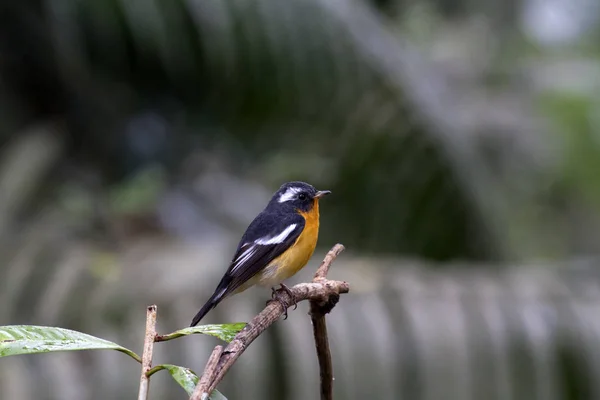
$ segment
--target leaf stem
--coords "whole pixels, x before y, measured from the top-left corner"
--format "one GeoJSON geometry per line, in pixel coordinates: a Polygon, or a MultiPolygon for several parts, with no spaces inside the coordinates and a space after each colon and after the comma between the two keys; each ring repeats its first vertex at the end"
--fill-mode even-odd
{"type": "Polygon", "coordinates": [[[148,378],[154,374],[155,373],[162,370],[166,369],[164,365],[160,364],[162,365],[160,365],[153,367],[147,371],[146,372],[145,374],[147,378],[148,378]]]}
{"type": "Polygon", "coordinates": [[[167,334],[163,335],[156,335],[156,336],[154,340],[156,342],[160,342],[172,340],[186,335],[176,332],[174,332],[172,333],[167,334]]]}
{"type": "Polygon", "coordinates": [[[128,355],[134,359],[139,363],[141,364],[142,362],[142,360],[140,356],[134,352],[130,350],[124,348],[122,349],[117,349],[117,351],[119,351],[123,353],[128,355]]]}

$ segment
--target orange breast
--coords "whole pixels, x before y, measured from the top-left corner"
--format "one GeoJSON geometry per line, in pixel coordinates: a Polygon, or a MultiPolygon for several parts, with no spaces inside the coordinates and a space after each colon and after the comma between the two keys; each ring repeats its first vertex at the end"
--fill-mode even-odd
{"type": "Polygon", "coordinates": [[[319,228],[319,207],[318,200],[315,198],[313,208],[307,213],[299,212],[305,219],[305,226],[301,234],[291,248],[286,251],[280,256],[274,260],[257,276],[258,284],[269,287],[277,285],[295,274],[306,265],[312,256],[315,249],[318,238],[319,228]]]}

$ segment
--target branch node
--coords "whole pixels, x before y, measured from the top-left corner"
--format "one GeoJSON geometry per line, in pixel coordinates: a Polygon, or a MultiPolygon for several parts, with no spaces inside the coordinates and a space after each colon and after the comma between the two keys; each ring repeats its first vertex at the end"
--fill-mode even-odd
{"type": "Polygon", "coordinates": [[[311,300],[311,306],[309,314],[312,316],[313,314],[320,315],[325,315],[331,312],[340,299],[340,295],[333,291],[325,301],[319,301],[311,300]]]}

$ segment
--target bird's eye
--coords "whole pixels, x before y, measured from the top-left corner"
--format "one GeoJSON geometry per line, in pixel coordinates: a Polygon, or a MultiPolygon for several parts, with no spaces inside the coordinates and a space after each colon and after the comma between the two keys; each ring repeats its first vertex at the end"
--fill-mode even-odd
{"type": "Polygon", "coordinates": [[[307,195],[305,193],[301,193],[298,195],[298,199],[302,201],[306,200],[307,199],[307,195]]]}

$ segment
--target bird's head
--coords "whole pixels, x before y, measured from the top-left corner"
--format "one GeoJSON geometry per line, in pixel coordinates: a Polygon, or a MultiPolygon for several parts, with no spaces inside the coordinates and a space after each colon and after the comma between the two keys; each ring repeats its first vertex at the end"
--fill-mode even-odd
{"type": "Polygon", "coordinates": [[[320,198],[331,193],[330,191],[326,190],[317,191],[312,185],[307,183],[298,181],[284,183],[274,195],[271,201],[271,205],[279,207],[291,207],[299,211],[307,212],[311,210],[320,198]]]}

